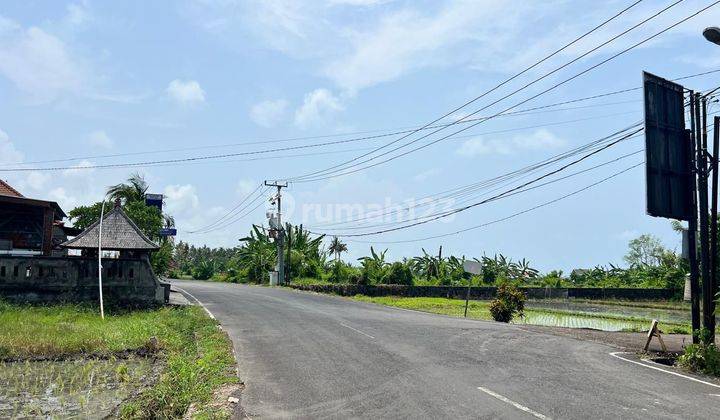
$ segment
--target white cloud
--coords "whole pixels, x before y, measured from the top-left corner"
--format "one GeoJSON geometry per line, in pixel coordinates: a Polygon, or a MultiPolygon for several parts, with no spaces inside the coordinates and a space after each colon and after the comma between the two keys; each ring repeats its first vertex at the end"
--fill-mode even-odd
{"type": "Polygon", "coordinates": [[[413,180],[417,182],[422,182],[431,178],[438,176],[441,172],[441,170],[437,168],[432,168],[417,174],[413,177],[413,180]]]}
{"type": "Polygon", "coordinates": [[[236,191],[237,195],[241,197],[245,197],[257,188],[257,182],[253,180],[247,179],[242,179],[238,181],[236,191]]]}
{"type": "Polygon", "coordinates": [[[341,102],[329,89],[320,88],[306,94],[302,105],[296,110],[295,117],[295,124],[302,128],[322,124],[335,114],[345,108],[341,102]]]}
{"type": "Polygon", "coordinates": [[[181,104],[186,104],[201,103],[205,101],[205,92],[196,80],[190,80],[184,81],[179,79],[175,79],[169,83],[166,91],[170,98],[181,104]]]}
{"type": "Polygon", "coordinates": [[[114,143],[111,138],[107,135],[105,131],[102,130],[92,131],[88,137],[88,141],[91,145],[102,148],[109,149],[113,147],[114,143]]]}
{"type": "Polygon", "coordinates": [[[12,81],[16,86],[33,100],[39,102],[51,101],[61,94],[69,92],[75,93],[81,89],[84,72],[79,64],[71,56],[65,44],[58,38],[37,27],[30,27],[25,30],[11,21],[5,19],[0,22],[0,74],[12,81]]]}
{"type": "Polygon", "coordinates": [[[39,191],[43,189],[51,178],[52,177],[48,174],[37,171],[31,171],[26,177],[26,182],[28,186],[37,191],[39,191]]]}
{"type": "Polygon", "coordinates": [[[168,212],[174,216],[179,217],[183,217],[191,215],[199,208],[199,199],[197,195],[196,189],[193,185],[187,184],[185,185],[170,185],[166,186],[163,193],[168,212]]]}
{"type": "Polygon", "coordinates": [[[387,3],[393,0],[328,0],[329,4],[334,5],[356,6],[365,7],[374,6],[387,3]]]}
{"type": "Polygon", "coordinates": [[[536,150],[561,147],[566,144],[565,140],[558,137],[546,129],[540,129],[527,136],[519,135],[509,139],[486,139],[482,137],[473,138],[466,141],[456,149],[456,154],[467,157],[472,157],[489,154],[508,154],[523,150],[536,150]]]}
{"type": "Polygon", "coordinates": [[[276,100],[266,100],[253,105],[250,110],[250,117],[255,123],[264,127],[271,127],[281,121],[285,114],[288,105],[288,101],[284,99],[278,99],[276,100]]]}
{"type": "Polygon", "coordinates": [[[91,20],[91,15],[88,9],[87,5],[85,1],[79,3],[72,3],[67,5],[66,10],[66,15],[65,20],[70,24],[74,26],[78,26],[86,23],[91,20]]]}
{"type": "Polygon", "coordinates": [[[81,178],[88,179],[87,174],[95,172],[96,169],[92,168],[85,168],[94,165],[94,163],[88,160],[82,160],[75,165],[71,165],[70,169],[66,169],[62,172],[64,177],[76,177],[81,178]]]}
{"type": "Polygon", "coordinates": [[[23,158],[23,154],[15,148],[14,144],[10,140],[8,135],[4,131],[0,129],[0,164],[5,165],[14,164],[22,162],[23,158]]]}

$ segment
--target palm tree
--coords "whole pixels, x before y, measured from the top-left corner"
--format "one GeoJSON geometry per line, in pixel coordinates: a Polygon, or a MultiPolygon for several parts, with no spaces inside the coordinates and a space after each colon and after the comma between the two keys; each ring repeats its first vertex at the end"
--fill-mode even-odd
{"type": "Polygon", "coordinates": [[[343,243],[337,236],[334,236],[330,243],[329,247],[329,251],[335,254],[335,260],[339,262],[341,252],[347,252],[348,249],[347,244],[343,243]]]}
{"type": "Polygon", "coordinates": [[[144,202],[146,193],[149,188],[149,184],[145,181],[144,176],[138,173],[134,173],[128,178],[126,183],[122,183],[109,187],[107,191],[109,197],[112,201],[119,199],[125,203],[134,202],[144,202]]]}

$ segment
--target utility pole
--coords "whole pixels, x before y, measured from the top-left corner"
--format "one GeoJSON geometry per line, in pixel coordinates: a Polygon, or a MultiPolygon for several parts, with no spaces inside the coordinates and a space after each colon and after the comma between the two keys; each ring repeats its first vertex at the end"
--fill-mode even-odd
{"type": "Polygon", "coordinates": [[[697,145],[698,167],[698,190],[699,200],[701,256],[702,299],[703,326],[710,334],[709,338],[710,342],[714,342],[714,315],[713,304],[714,297],[711,264],[709,226],[708,191],[708,161],[707,138],[707,97],[697,94],[698,106],[696,110],[698,133],[697,145]]]}
{"type": "Polygon", "coordinates": [[[696,99],[696,95],[691,90],[690,95],[690,121],[691,125],[689,146],[690,150],[691,164],[690,190],[691,192],[691,213],[688,222],[688,256],[690,271],[691,313],[692,337],[693,343],[697,344],[699,341],[697,334],[701,327],[700,323],[699,278],[699,273],[697,257],[697,219],[698,215],[697,196],[697,169],[699,165],[696,158],[696,140],[698,136],[698,131],[696,125],[696,110],[698,106],[696,99]]]}
{"type": "Polygon", "coordinates": [[[277,207],[277,212],[278,234],[276,239],[277,245],[277,255],[278,277],[278,281],[281,285],[285,280],[284,253],[284,248],[283,244],[284,240],[284,232],[281,215],[281,189],[288,186],[287,182],[283,183],[276,181],[267,181],[263,182],[265,186],[277,187],[277,194],[275,200],[277,207]]]}

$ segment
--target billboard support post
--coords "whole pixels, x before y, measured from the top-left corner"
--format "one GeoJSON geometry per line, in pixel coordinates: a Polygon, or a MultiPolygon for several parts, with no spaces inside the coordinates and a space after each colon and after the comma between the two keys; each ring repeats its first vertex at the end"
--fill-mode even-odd
{"type": "Polygon", "coordinates": [[[688,257],[690,272],[690,290],[691,312],[692,341],[695,345],[699,342],[699,338],[696,333],[700,328],[700,300],[699,270],[697,258],[697,211],[696,188],[696,170],[697,166],[694,161],[697,134],[696,129],[695,118],[696,98],[692,90],[690,93],[690,115],[691,129],[688,144],[692,161],[691,166],[693,175],[688,182],[691,189],[691,202],[692,212],[688,222],[688,257]]]}

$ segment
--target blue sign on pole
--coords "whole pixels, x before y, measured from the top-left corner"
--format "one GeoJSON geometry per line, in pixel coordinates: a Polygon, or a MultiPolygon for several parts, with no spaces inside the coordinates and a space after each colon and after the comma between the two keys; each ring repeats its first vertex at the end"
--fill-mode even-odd
{"type": "Polygon", "coordinates": [[[162,228],[161,230],[160,228],[159,235],[162,236],[176,236],[177,234],[177,229],[175,228],[162,228]]]}

